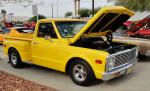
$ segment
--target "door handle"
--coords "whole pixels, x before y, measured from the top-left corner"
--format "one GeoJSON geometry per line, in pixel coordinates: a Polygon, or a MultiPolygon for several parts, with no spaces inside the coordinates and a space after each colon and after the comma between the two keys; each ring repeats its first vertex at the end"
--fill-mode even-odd
{"type": "Polygon", "coordinates": [[[33,42],[33,44],[38,44],[38,42],[33,42]]]}

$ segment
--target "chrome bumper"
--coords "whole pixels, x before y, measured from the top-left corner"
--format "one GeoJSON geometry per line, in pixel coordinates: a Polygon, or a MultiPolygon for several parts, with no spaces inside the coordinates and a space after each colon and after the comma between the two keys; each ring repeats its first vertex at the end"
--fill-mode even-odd
{"type": "Polygon", "coordinates": [[[111,71],[102,73],[102,79],[103,81],[107,81],[116,77],[121,76],[121,75],[130,73],[132,69],[134,66],[138,61],[138,59],[135,59],[134,61],[120,68],[120,67],[115,69],[111,71]],[[129,70],[130,72],[128,72],[129,70]]]}

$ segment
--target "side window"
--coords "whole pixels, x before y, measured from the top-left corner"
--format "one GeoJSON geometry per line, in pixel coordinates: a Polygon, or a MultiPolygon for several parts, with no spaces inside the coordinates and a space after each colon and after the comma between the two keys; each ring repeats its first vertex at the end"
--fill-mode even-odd
{"type": "Polygon", "coordinates": [[[45,38],[47,36],[51,36],[49,37],[53,38],[57,39],[57,36],[54,30],[54,28],[52,24],[53,23],[41,23],[39,24],[38,33],[38,37],[45,38]]]}
{"type": "Polygon", "coordinates": [[[3,32],[3,34],[8,34],[10,31],[10,29],[4,29],[3,32]]]}

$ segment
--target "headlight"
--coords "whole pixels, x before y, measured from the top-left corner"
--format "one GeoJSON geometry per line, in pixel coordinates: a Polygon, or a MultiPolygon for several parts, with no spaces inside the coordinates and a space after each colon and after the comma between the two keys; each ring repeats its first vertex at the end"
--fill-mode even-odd
{"type": "Polygon", "coordinates": [[[110,70],[114,68],[115,67],[114,63],[115,65],[115,57],[110,57],[107,59],[108,65],[107,67],[109,68],[106,70],[110,70]]]}

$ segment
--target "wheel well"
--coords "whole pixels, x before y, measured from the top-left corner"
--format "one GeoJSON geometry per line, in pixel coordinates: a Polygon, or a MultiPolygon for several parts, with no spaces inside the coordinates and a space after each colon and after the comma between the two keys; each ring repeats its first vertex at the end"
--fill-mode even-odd
{"type": "Polygon", "coordinates": [[[79,60],[81,60],[89,64],[89,65],[91,68],[90,64],[83,59],[82,58],[74,57],[76,58],[71,58],[67,63],[66,68],[65,66],[65,71],[68,75],[68,71],[70,70],[68,70],[71,63],[72,63],[78,59],[79,60]]]}
{"type": "Polygon", "coordinates": [[[16,50],[17,51],[15,48],[11,47],[8,49],[8,54],[9,54],[11,50],[16,50]]]}

